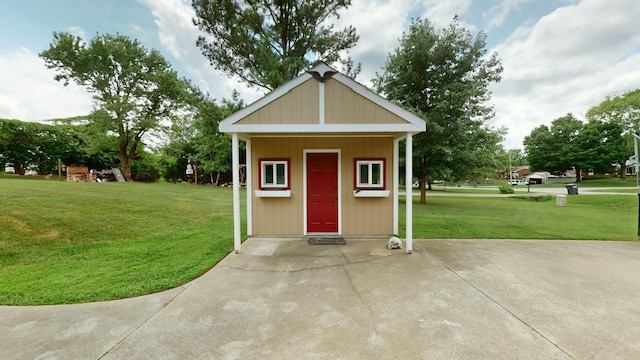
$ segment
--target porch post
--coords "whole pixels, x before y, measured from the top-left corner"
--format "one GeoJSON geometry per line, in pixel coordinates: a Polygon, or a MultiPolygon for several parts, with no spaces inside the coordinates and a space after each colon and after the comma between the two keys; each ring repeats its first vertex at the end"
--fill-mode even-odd
{"type": "Polygon", "coordinates": [[[234,132],[232,135],[232,170],[233,192],[234,223],[234,248],[237,255],[241,250],[241,239],[240,194],[239,157],[239,143],[238,134],[234,132]]]}
{"type": "Polygon", "coordinates": [[[394,139],[393,148],[393,207],[393,235],[397,236],[399,233],[399,175],[400,170],[399,165],[399,147],[400,139],[394,139]]]}
{"type": "Polygon", "coordinates": [[[251,150],[251,142],[250,138],[245,140],[246,148],[246,165],[245,169],[246,183],[246,206],[247,236],[252,236],[252,193],[253,195],[252,187],[252,173],[251,150]]]}
{"type": "Polygon", "coordinates": [[[406,235],[406,252],[411,255],[412,251],[412,236],[413,238],[412,229],[412,206],[413,202],[412,189],[413,180],[412,163],[412,133],[407,133],[406,140],[406,150],[405,154],[406,160],[405,159],[406,167],[405,185],[406,201],[406,227],[405,231],[406,235]]]}

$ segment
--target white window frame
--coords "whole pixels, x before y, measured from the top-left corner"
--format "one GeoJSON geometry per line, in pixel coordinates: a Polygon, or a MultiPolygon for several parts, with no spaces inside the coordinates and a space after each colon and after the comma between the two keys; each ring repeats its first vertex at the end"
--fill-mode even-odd
{"type": "Polygon", "coordinates": [[[386,160],[381,158],[379,159],[355,159],[355,189],[377,189],[382,190],[386,189],[385,179],[386,175],[386,160]],[[373,184],[373,165],[380,165],[380,184],[373,184]],[[361,183],[361,165],[367,165],[368,169],[368,179],[366,183],[361,183]]]}
{"type": "Polygon", "coordinates": [[[290,172],[289,159],[259,159],[260,173],[260,190],[290,190],[289,178],[290,180],[290,172]],[[277,183],[277,169],[278,165],[284,165],[284,183],[282,184],[277,183]],[[272,174],[273,183],[266,183],[266,169],[268,165],[273,165],[272,174]]]}

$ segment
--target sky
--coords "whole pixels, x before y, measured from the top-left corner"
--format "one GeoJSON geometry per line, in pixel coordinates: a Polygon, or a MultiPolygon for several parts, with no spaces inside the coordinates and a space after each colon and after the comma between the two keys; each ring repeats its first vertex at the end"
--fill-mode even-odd
{"type": "MultiPolygon", "coordinates": [[[[473,33],[486,32],[488,54],[497,53],[504,68],[501,81],[490,86],[495,117],[486,124],[492,127],[506,127],[508,131],[503,144],[508,149],[523,148],[522,140],[534,129],[570,112],[582,120],[587,110],[606,99],[640,87],[640,2],[633,0],[352,0],[349,8],[340,12],[340,18],[331,20],[338,29],[352,24],[361,38],[348,54],[363,67],[356,80],[370,87],[377,73],[381,73],[389,53],[393,52],[413,18],[426,18],[438,27],[447,27],[457,14],[462,25],[473,33]]],[[[266,94],[215,70],[194,43],[201,32],[191,23],[194,13],[188,0],[0,0],[0,117],[25,121],[40,121],[88,114],[94,105],[86,89],[71,84],[66,87],[53,79],[55,72],[46,68],[38,53],[48,48],[54,31],[65,31],[89,40],[97,34],[119,34],[138,39],[147,49],[159,49],[180,76],[187,78],[217,99],[229,98],[235,89],[248,104],[266,94]]]]}

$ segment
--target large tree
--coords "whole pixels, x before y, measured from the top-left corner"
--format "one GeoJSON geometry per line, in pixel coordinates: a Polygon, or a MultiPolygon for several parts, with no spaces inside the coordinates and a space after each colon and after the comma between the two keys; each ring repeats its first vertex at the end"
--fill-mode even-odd
{"type": "Polygon", "coordinates": [[[192,5],[196,13],[193,23],[206,34],[198,36],[197,45],[215,68],[221,70],[231,76],[237,76],[248,84],[270,90],[274,89],[309,68],[311,64],[317,61],[332,63],[340,61],[347,67],[346,71],[354,75],[359,71],[359,66],[354,68],[350,58],[345,58],[343,54],[356,44],[358,39],[355,28],[350,26],[338,31],[327,20],[338,16],[340,10],[349,6],[351,0],[282,0],[278,1],[252,0],[193,0],[192,5]]]}
{"type": "Polygon", "coordinates": [[[486,104],[491,95],[488,86],[491,82],[499,82],[502,66],[496,54],[487,55],[485,34],[481,31],[475,37],[455,19],[448,28],[439,29],[427,20],[413,20],[407,33],[403,34],[399,47],[388,57],[383,73],[375,80],[378,90],[386,94],[387,98],[420,115],[427,121],[427,132],[414,136],[414,171],[420,181],[421,195],[420,203],[425,203],[426,185],[428,179],[436,179],[441,176],[448,176],[459,180],[473,175],[475,168],[489,165],[478,161],[487,159],[485,145],[494,148],[493,142],[501,140],[503,129],[497,130],[485,127],[485,121],[493,116],[492,107],[486,104]]]}
{"type": "Polygon", "coordinates": [[[578,175],[576,181],[580,181],[579,175],[580,165],[577,156],[581,150],[575,140],[578,134],[583,130],[584,124],[570,113],[562,117],[553,120],[550,127],[542,125],[532,130],[531,134],[525,137],[524,141],[525,149],[528,157],[530,169],[534,171],[539,171],[543,170],[558,175],[564,174],[568,170],[575,167],[578,175]]]}
{"type": "Polygon", "coordinates": [[[55,32],[49,48],[40,54],[48,68],[56,70],[55,79],[67,85],[71,80],[86,88],[94,97],[96,109],[88,118],[88,124],[99,138],[105,140],[105,134],[115,134],[116,138],[115,150],[118,154],[123,175],[127,181],[131,181],[131,165],[139,148],[144,146],[143,140],[145,135],[162,128],[166,123],[188,111],[195,98],[193,86],[187,81],[179,77],[159,51],[146,49],[137,41],[121,35],[98,35],[86,43],[80,38],[64,32],[55,32]]]}
{"type": "MultiPolygon", "coordinates": [[[[576,168],[588,170],[593,170],[597,173],[603,174],[610,173],[614,170],[614,165],[621,159],[626,160],[630,154],[626,151],[624,139],[622,135],[622,126],[614,122],[605,122],[598,120],[592,120],[585,124],[574,140],[576,149],[571,157],[576,168]]],[[[625,163],[623,160],[620,174],[623,176],[625,163]]]]}
{"type": "Polygon", "coordinates": [[[591,120],[585,124],[570,113],[552,121],[551,126],[542,125],[534,129],[524,140],[525,147],[528,157],[530,168],[535,171],[542,170],[558,175],[562,175],[568,170],[573,168],[576,172],[576,182],[581,181],[581,170],[593,170],[599,173],[607,173],[612,171],[617,159],[623,157],[626,152],[622,135],[622,127],[618,124],[613,122],[609,123],[598,120],[591,120]]]}
{"type": "Polygon", "coordinates": [[[619,153],[619,157],[614,162],[621,165],[622,170],[620,173],[621,178],[625,176],[624,166],[628,158],[634,153],[633,144],[633,134],[640,134],[640,88],[629,92],[622,95],[607,98],[598,105],[591,108],[586,114],[588,121],[600,121],[608,123],[614,123],[621,126],[626,148],[624,152],[619,153]]]}

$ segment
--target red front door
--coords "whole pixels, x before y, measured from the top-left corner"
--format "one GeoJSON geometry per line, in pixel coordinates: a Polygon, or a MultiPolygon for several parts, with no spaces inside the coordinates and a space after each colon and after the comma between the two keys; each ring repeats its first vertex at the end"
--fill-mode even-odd
{"type": "Polygon", "coordinates": [[[307,160],[307,232],[312,233],[338,233],[338,153],[307,153],[307,160]]]}

